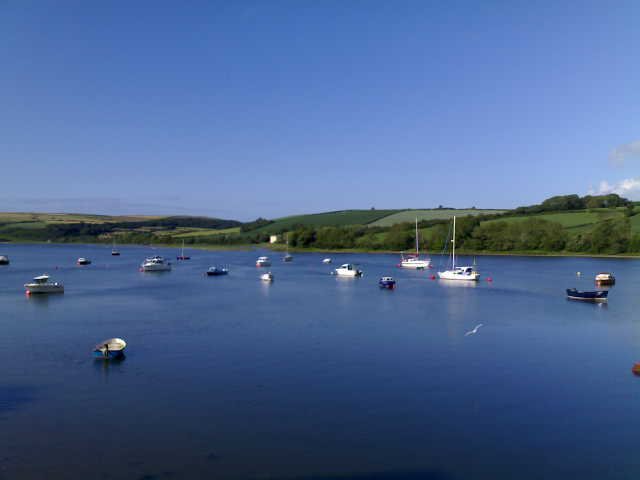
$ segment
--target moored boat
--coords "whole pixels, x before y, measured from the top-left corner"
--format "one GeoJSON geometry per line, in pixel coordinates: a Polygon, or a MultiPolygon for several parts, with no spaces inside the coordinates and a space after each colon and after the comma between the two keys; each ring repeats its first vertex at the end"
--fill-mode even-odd
{"type": "Polygon", "coordinates": [[[431,264],[431,260],[428,258],[420,258],[419,249],[419,239],[418,220],[416,216],[415,223],[415,232],[416,248],[416,252],[417,253],[405,256],[403,252],[401,252],[401,260],[399,266],[403,268],[418,269],[425,269],[429,268],[431,264]]]}
{"type": "Polygon", "coordinates": [[[163,257],[158,256],[146,258],[140,268],[141,271],[146,272],[171,271],[171,263],[165,261],[163,257]]]}
{"type": "Polygon", "coordinates": [[[88,260],[90,259],[83,257],[79,257],[81,258],[78,258],[76,263],[79,265],[89,265],[91,264],[91,260],[88,260]]]}
{"type": "Polygon", "coordinates": [[[269,258],[265,256],[261,256],[257,259],[256,263],[256,267],[262,267],[271,266],[271,262],[269,258]]]}
{"type": "Polygon", "coordinates": [[[214,266],[215,267],[211,267],[206,271],[207,276],[217,276],[226,275],[228,274],[228,270],[227,268],[214,266]]]}
{"type": "Polygon", "coordinates": [[[0,255],[0,265],[9,265],[10,261],[8,256],[6,255],[0,255]]]}
{"type": "Polygon", "coordinates": [[[451,269],[440,272],[438,272],[438,276],[440,279],[449,280],[478,281],[480,277],[480,273],[476,270],[474,261],[474,266],[466,266],[456,267],[455,246],[456,222],[456,218],[454,215],[453,220],[453,230],[451,242],[452,243],[451,262],[451,269]]]}
{"type": "Polygon", "coordinates": [[[363,272],[355,267],[353,264],[344,264],[339,267],[335,269],[332,273],[338,276],[353,277],[361,277],[363,274],[363,272]]]}
{"type": "Polygon", "coordinates": [[[600,272],[602,273],[598,273],[595,277],[595,280],[596,284],[601,285],[614,285],[615,283],[615,278],[613,274],[608,272],[600,272]]]}
{"type": "Polygon", "coordinates": [[[116,245],[115,239],[114,237],[112,248],[111,255],[114,256],[120,256],[120,252],[117,250],[116,245]]]}
{"type": "Polygon", "coordinates": [[[32,282],[25,284],[24,285],[27,294],[37,294],[60,293],[64,293],[64,284],[57,282],[50,282],[49,279],[50,278],[47,274],[43,274],[34,278],[32,282]]]}
{"type": "Polygon", "coordinates": [[[385,277],[381,277],[378,283],[380,287],[380,288],[393,289],[395,288],[396,284],[395,278],[394,280],[393,277],[387,276],[383,276],[385,277]]]}
{"type": "Polygon", "coordinates": [[[124,351],[126,347],[126,343],[123,339],[117,338],[112,338],[103,341],[95,346],[93,353],[95,358],[109,359],[113,359],[120,358],[124,356],[124,351]]]}
{"type": "Polygon", "coordinates": [[[185,242],[183,239],[181,251],[180,255],[176,256],[177,260],[190,260],[191,257],[184,254],[184,248],[185,242]]]}
{"type": "Polygon", "coordinates": [[[288,236],[287,234],[286,241],[286,250],[285,255],[283,258],[283,262],[290,262],[293,260],[293,256],[289,253],[289,245],[288,236]]]}
{"type": "Polygon", "coordinates": [[[327,258],[323,259],[322,263],[325,264],[330,264],[332,263],[332,259],[330,258],[327,258]]]}
{"type": "Polygon", "coordinates": [[[273,282],[274,280],[274,275],[270,272],[269,272],[262,274],[260,277],[261,280],[265,282],[273,282]]]}
{"type": "Polygon", "coordinates": [[[608,290],[594,291],[580,291],[574,288],[566,290],[567,297],[572,300],[577,300],[595,302],[608,302],[608,290]]]}

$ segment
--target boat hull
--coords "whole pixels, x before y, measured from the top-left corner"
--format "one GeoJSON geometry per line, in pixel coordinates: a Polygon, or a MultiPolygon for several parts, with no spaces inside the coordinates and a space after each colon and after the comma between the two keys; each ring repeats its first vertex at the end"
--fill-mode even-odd
{"type": "Polygon", "coordinates": [[[220,276],[227,275],[229,271],[225,270],[210,270],[206,272],[207,276],[220,276]]]}
{"type": "Polygon", "coordinates": [[[100,359],[119,359],[124,358],[124,350],[109,351],[109,352],[105,354],[105,353],[99,350],[94,350],[93,355],[95,358],[100,359]]]}
{"type": "Polygon", "coordinates": [[[400,263],[400,268],[415,269],[426,269],[430,268],[431,262],[430,260],[405,259],[404,259],[400,263]]]}
{"type": "Polygon", "coordinates": [[[438,278],[446,280],[471,281],[479,281],[480,277],[480,273],[476,272],[470,273],[469,274],[465,273],[460,273],[453,271],[446,271],[442,272],[438,272],[438,278]]]}
{"type": "Polygon", "coordinates": [[[171,271],[171,266],[169,265],[159,265],[156,264],[152,265],[144,265],[141,267],[141,271],[146,272],[156,272],[171,271]]]}
{"type": "Polygon", "coordinates": [[[608,291],[579,291],[575,289],[567,289],[566,291],[568,299],[573,300],[592,302],[596,302],[599,303],[608,301],[608,291]]]}
{"type": "Polygon", "coordinates": [[[394,289],[396,285],[396,282],[394,281],[379,281],[379,287],[385,289],[394,289]]]}
{"type": "Polygon", "coordinates": [[[362,272],[358,270],[346,270],[336,269],[335,271],[335,275],[343,277],[348,277],[353,278],[360,277],[362,276],[362,272]]]}
{"type": "Polygon", "coordinates": [[[47,294],[64,293],[64,286],[60,284],[50,284],[46,285],[38,284],[26,284],[24,285],[27,294],[47,294]]]}

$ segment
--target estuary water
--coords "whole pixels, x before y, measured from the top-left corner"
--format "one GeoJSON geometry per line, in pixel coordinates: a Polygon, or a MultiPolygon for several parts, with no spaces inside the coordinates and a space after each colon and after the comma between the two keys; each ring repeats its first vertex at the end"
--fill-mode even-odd
{"type": "Polygon", "coordinates": [[[629,371],[640,356],[640,261],[619,259],[503,257],[478,257],[479,270],[494,281],[468,285],[430,280],[431,273],[398,269],[395,255],[333,254],[333,265],[322,265],[323,254],[295,254],[292,263],[282,263],[282,253],[255,251],[212,252],[191,250],[192,260],[174,263],[171,273],[140,273],[137,267],[146,256],[159,254],[175,260],[177,250],[122,246],[120,258],[110,256],[110,247],[75,245],[0,245],[0,254],[9,254],[12,265],[0,268],[0,479],[227,479],[404,479],[640,479],[640,458],[636,454],[640,431],[640,380],[629,371]],[[592,289],[596,272],[613,271],[617,279],[606,306],[566,300],[565,287],[592,289]],[[65,294],[27,298],[21,285],[44,271],[65,284],[65,294]],[[95,343],[113,336],[127,340],[127,357],[118,363],[95,360],[90,355],[95,343]],[[356,262],[366,275],[359,279],[335,278],[328,273],[341,262],[356,262]],[[261,254],[273,258],[274,284],[261,283],[254,261],[261,254]],[[202,275],[210,265],[227,265],[231,273],[224,278],[202,275]],[[392,274],[399,282],[395,291],[379,290],[377,279],[392,274]],[[78,268],[74,261],[81,256],[92,258],[93,265],[78,268]],[[464,334],[481,323],[476,335],[464,334]]]}

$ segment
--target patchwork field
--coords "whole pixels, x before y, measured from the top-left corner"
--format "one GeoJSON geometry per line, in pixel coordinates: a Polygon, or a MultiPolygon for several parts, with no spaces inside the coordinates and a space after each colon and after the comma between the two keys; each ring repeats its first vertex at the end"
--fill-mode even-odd
{"type": "Polygon", "coordinates": [[[282,231],[300,225],[317,227],[322,226],[364,225],[370,224],[370,223],[400,211],[396,210],[346,210],[340,211],[314,214],[290,216],[278,219],[273,223],[257,229],[256,231],[268,233],[282,231]]]}
{"type": "Polygon", "coordinates": [[[452,218],[454,215],[459,217],[471,215],[492,214],[504,213],[504,210],[470,209],[426,209],[424,210],[404,210],[381,218],[369,224],[369,226],[374,226],[387,227],[398,223],[407,222],[413,222],[417,216],[419,221],[425,220],[444,219],[452,218]]]}

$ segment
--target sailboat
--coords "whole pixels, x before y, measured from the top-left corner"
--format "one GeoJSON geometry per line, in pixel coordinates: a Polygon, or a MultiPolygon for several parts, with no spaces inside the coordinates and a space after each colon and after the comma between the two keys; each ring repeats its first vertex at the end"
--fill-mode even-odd
{"type": "Polygon", "coordinates": [[[190,256],[185,256],[184,252],[184,248],[185,242],[184,239],[182,243],[181,254],[176,257],[178,261],[179,260],[189,260],[190,258],[190,256]]]}
{"type": "Polygon", "coordinates": [[[120,252],[116,249],[116,244],[115,237],[114,235],[112,248],[111,255],[114,256],[120,256],[120,252]]]}
{"type": "Polygon", "coordinates": [[[419,252],[419,238],[418,223],[418,219],[416,216],[415,223],[416,254],[412,255],[404,256],[404,252],[401,252],[401,259],[400,266],[404,268],[420,269],[424,269],[429,268],[431,264],[431,260],[428,258],[420,259],[419,252]]]}
{"type": "Polygon", "coordinates": [[[286,242],[286,252],[284,258],[283,256],[283,261],[286,262],[290,262],[293,260],[293,256],[289,254],[288,248],[289,244],[288,238],[288,234],[287,233],[286,242]]]}
{"type": "Polygon", "coordinates": [[[475,261],[473,266],[466,266],[456,267],[455,260],[455,240],[456,218],[454,215],[453,222],[452,251],[451,260],[452,264],[450,270],[446,270],[442,272],[438,272],[438,276],[440,279],[451,280],[478,281],[480,277],[480,273],[475,269],[475,261]]]}

